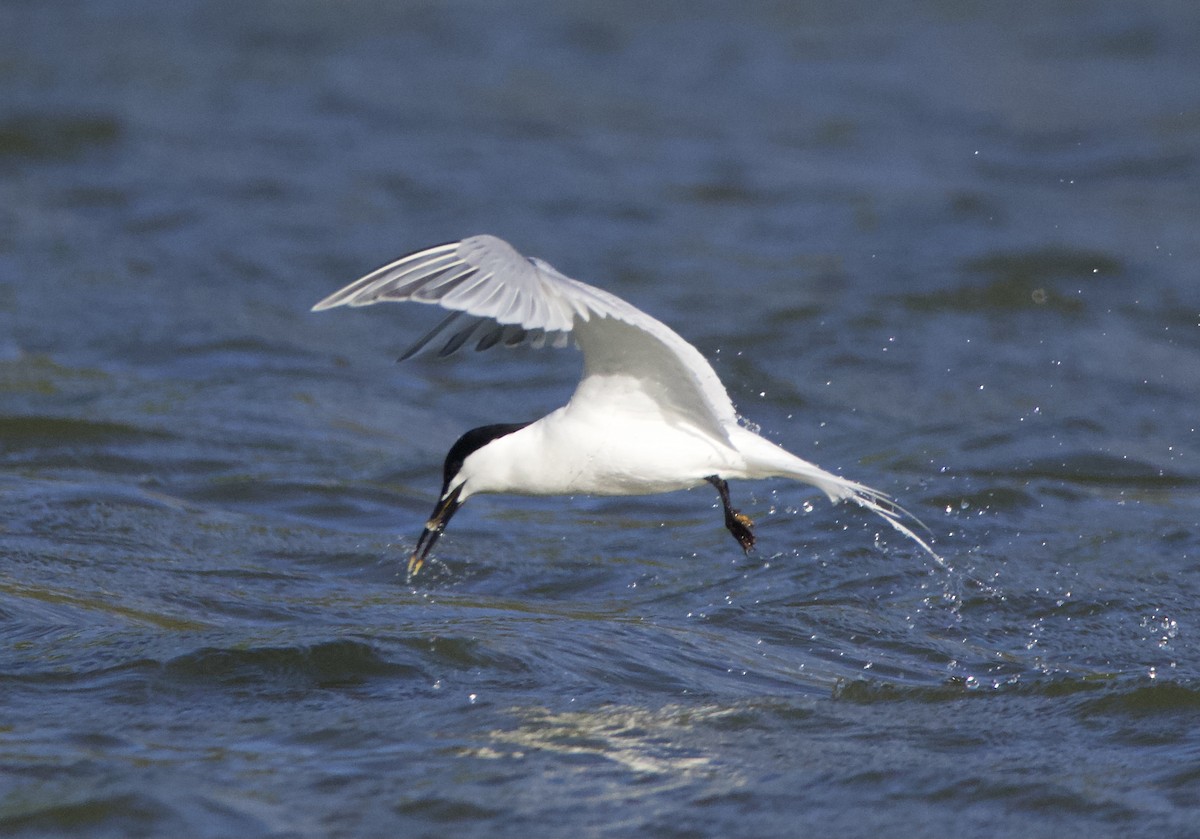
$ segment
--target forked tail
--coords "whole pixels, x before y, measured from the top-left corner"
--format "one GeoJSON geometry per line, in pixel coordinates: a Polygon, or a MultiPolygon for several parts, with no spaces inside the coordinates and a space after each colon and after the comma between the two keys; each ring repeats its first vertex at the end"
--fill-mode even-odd
{"type": "Polygon", "coordinates": [[[948,563],[913,528],[919,528],[927,533],[932,532],[920,519],[900,505],[889,495],[860,483],[838,476],[816,466],[763,439],[769,448],[769,454],[759,446],[757,454],[766,456],[762,462],[762,466],[776,473],[817,487],[835,503],[846,500],[874,513],[886,521],[891,527],[917,544],[942,567],[949,569],[948,563]]]}
{"type": "Polygon", "coordinates": [[[907,524],[906,520],[928,533],[929,529],[920,519],[896,502],[891,496],[861,484],[846,482],[852,486],[841,498],[851,501],[859,506],[880,516],[894,529],[912,540],[943,568],[949,568],[947,562],[919,535],[907,524]]]}

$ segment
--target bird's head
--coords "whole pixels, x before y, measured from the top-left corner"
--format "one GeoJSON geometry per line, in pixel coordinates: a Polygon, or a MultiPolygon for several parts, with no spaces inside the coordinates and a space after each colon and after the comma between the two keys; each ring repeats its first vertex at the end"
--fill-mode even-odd
{"type": "Polygon", "coordinates": [[[472,429],[460,437],[451,448],[446,457],[443,470],[443,483],[438,503],[426,524],[408,561],[407,573],[409,580],[420,571],[427,557],[453,515],[466,499],[463,493],[465,484],[461,474],[464,463],[469,456],[495,440],[526,427],[529,423],[495,424],[472,429]]]}

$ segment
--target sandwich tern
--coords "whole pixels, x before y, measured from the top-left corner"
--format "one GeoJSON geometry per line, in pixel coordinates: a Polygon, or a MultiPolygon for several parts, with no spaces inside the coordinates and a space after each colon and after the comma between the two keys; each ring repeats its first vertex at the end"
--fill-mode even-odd
{"type": "Polygon", "coordinates": [[[924,526],[883,492],[831,473],[792,454],[740,424],[732,402],[714,370],[697,349],[664,324],[608,292],[566,276],[541,259],[524,257],[508,243],[491,235],[479,235],[413,253],[376,270],[317,303],[312,310],[407,301],[438,305],[452,312],[399,358],[407,359],[441,336],[450,335],[438,353],[446,357],[473,341],[477,350],[522,344],[564,346],[573,339],[583,353],[583,376],[567,404],[535,422],[490,425],[468,431],[451,448],[445,460],[441,493],[408,561],[408,579],[417,574],[455,512],[469,497],[480,493],[638,495],[686,489],[707,482],[716,488],[724,510],[724,524],[746,553],[755,545],[751,518],[733,509],[726,480],[785,477],[816,486],[834,503],[847,500],[875,513],[941,563],[937,554],[906,522],[924,526]]]}

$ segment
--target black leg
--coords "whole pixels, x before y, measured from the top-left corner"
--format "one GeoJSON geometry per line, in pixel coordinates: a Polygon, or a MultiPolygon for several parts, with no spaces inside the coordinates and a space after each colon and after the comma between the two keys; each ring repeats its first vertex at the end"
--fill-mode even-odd
{"type": "Polygon", "coordinates": [[[735,510],[731,506],[728,486],[726,481],[716,475],[707,476],[706,480],[715,487],[720,495],[724,510],[725,525],[747,554],[755,543],[755,538],[750,528],[754,524],[749,517],[735,510]]]}

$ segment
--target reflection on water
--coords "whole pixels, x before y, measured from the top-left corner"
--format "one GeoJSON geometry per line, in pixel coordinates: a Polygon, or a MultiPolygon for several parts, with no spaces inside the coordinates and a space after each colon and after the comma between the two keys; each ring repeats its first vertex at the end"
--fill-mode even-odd
{"type": "MultiPolygon", "coordinates": [[[[693,730],[695,723],[734,714],[730,709],[694,707],[665,707],[653,711],[635,707],[604,707],[590,711],[554,713],[542,708],[511,709],[510,713],[520,720],[514,729],[492,731],[490,736],[494,743],[509,747],[503,752],[484,750],[469,752],[478,757],[523,757],[522,749],[539,750],[565,756],[580,756],[602,758],[639,775],[656,776],[658,784],[685,783],[691,774],[710,771],[713,759],[682,744],[693,738],[680,736],[681,732],[693,730]]],[[[726,778],[731,785],[737,785],[737,778],[726,778]]]]}

